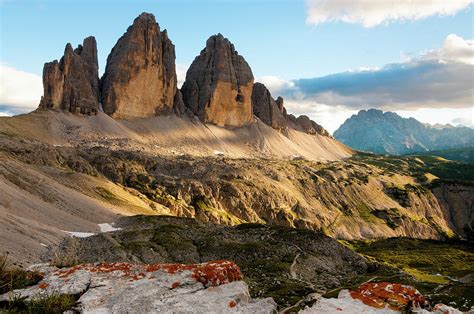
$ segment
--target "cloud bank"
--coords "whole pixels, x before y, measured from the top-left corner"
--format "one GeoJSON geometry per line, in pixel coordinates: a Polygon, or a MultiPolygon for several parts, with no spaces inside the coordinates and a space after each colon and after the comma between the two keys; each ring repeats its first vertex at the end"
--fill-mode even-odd
{"type": "Polygon", "coordinates": [[[426,52],[416,58],[400,63],[390,64],[380,68],[349,71],[317,78],[295,80],[286,85],[290,87],[280,91],[292,99],[330,105],[344,106],[352,109],[378,108],[386,110],[393,110],[427,108],[466,108],[472,106],[474,94],[474,45],[472,40],[466,40],[452,33],[446,39],[442,48],[426,52]]]}
{"type": "MultiPolygon", "coordinates": [[[[299,79],[287,82],[281,82],[276,78],[272,79],[279,84],[269,84],[270,91],[275,95],[282,95],[290,105],[289,112],[306,113],[331,131],[335,129],[342,122],[333,117],[339,114],[348,116],[361,109],[375,108],[392,111],[403,110],[403,111],[430,110],[450,109],[464,112],[472,110],[474,99],[474,41],[464,39],[452,33],[445,40],[441,48],[424,52],[416,57],[378,68],[363,68],[316,78],[304,79],[299,79]]],[[[466,125],[473,125],[468,121],[462,121],[466,125]]]]}
{"type": "Polygon", "coordinates": [[[43,94],[42,79],[40,76],[30,73],[17,70],[4,64],[0,64],[0,114],[9,115],[32,110],[37,107],[43,94]]]}
{"type": "Polygon", "coordinates": [[[442,16],[453,15],[469,6],[474,0],[329,0],[306,0],[307,14],[306,23],[315,25],[328,22],[340,21],[353,24],[361,24],[365,27],[373,27],[385,23],[396,21],[418,20],[437,15],[442,16]]]}

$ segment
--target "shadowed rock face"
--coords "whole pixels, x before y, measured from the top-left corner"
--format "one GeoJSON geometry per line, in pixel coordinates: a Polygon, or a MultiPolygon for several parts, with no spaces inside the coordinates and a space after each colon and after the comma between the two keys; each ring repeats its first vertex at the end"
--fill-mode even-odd
{"type": "Polygon", "coordinates": [[[43,71],[43,80],[44,94],[39,105],[40,108],[60,109],[85,114],[93,114],[97,113],[99,106],[99,84],[98,71],[97,48],[95,37],[88,37],[83,40],[83,45],[79,45],[74,51],[70,43],[68,43],[65,48],[64,55],[59,62],[55,59],[53,62],[45,63],[43,71]]]}
{"type": "Polygon", "coordinates": [[[252,99],[253,113],[265,123],[273,128],[281,131],[287,128],[287,123],[285,117],[286,113],[283,106],[283,100],[280,96],[278,99],[278,103],[273,99],[268,89],[263,84],[259,83],[255,83],[253,86],[252,99]]]}
{"type": "Polygon", "coordinates": [[[206,46],[195,59],[188,70],[182,90],[184,103],[202,121],[216,124],[222,126],[230,126],[235,127],[249,124],[253,118],[251,99],[252,89],[254,79],[251,69],[243,57],[239,55],[229,40],[219,34],[210,37],[207,41],[206,46]]]}
{"type": "Polygon", "coordinates": [[[175,66],[175,49],[165,30],[161,32],[154,16],[148,13],[142,13],[127,30],[125,34],[119,39],[108,57],[105,71],[102,81],[102,103],[104,112],[115,118],[137,118],[154,116],[158,114],[172,112],[175,95],[177,88],[177,82],[175,66]]]}

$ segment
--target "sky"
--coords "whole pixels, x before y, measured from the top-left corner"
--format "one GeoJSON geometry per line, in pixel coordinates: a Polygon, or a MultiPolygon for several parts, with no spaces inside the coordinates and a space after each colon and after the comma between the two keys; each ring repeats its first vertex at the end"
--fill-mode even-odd
{"type": "Polygon", "coordinates": [[[362,109],[377,108],[386,111],[394,111],[405,117],[413,117],[423,122],[474,126],[474,9],[473,0],[222,0],[106,1],[36,0],[0,0],[0,115],[11,115],[30,111],[36,108],[42,94],[41,74],[44,63],[61,57],[67,41],[76,46],[86,37],[92,35],[97,39],[99,54],[99,73],[103,73],[107,56],[118,39],[141,11],[153,13],[162,29],[166,29],[175,46],[178,81],[183,82],[187,69],[210,35],[220,33],[229,38],[251,67],[256,80],[265,83],[275,97],[283,95],[288,112],[298,114],[306,114],[332,132],[345,120],[362,109]]]}

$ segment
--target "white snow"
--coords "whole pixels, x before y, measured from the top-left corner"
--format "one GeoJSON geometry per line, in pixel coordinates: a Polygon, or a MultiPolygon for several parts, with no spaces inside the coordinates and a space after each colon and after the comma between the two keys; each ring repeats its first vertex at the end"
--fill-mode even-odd
{"type": "Polygon", "coordinates": [[[41,246],[45,247],[49,246],[47,244],[41,243],[40,244],[41,246]]]}
{"type": "Polygon", "coordinates": [[[102,223],[98,224],[98,225],[100,229],[100,232],[110,232],[120,230],[123,228],[119,228],[113,227],[113,222],[112,224],[108,223],[102,223]]]}
{"type": "Polygon", "coordinates": [[[214,155],[219,155],[220,156],[224,155],[224,152],[218,151],[219,150],[214,150],[214,155]]]}
{"type": "Polygon", "coordinates": [[[61,230],[63,232],[67,233],[73,237],[84,238],[89,237],[95,235],[95,233],[81,232],[77,232],[61,230]]]}

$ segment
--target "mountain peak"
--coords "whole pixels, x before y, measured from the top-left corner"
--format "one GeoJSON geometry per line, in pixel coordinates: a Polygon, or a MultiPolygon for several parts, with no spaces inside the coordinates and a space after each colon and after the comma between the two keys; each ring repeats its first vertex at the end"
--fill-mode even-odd
{"type": "Polygon", "coordinates": [[[413,118],[404,118],[393,112],[389,111],[385,112],[375,109],[362,110],[357,114],[346,120],[334,134],[334,137],[345,144],[354,148],[375,153],[390,154],[403,154],[430,150],[474,146],[474,130],[465,130],[461,128],[437,128],[424,124],[413,118]]]}

